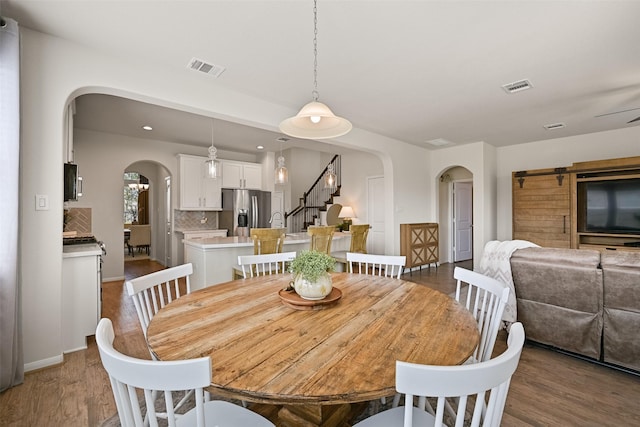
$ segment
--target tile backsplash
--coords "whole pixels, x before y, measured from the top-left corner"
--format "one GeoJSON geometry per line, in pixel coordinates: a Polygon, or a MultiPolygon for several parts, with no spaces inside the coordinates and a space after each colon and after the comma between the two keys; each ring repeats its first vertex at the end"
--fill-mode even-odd
{"type": "Polygon", "coordinates": [[[218,212],[212,211],[188,211],[174,210],[174,229],[218,229],[218,212]],[[206,222],[202,223],[200,221],[206,217],[206,222]]]}
{"type": "Polygon", "coordinates": [[[64,215],[64,227],[63,231],[75,231],[79,233],[92,233],[92,208],[70,208],[65,210],[64,215]]]}

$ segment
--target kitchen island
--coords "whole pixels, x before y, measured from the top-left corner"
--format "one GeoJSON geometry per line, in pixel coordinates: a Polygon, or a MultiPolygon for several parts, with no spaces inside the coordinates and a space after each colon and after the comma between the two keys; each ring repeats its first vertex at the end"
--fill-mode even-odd
{"type": "MultiPolygon", "coordinates": [[[[209,286],[227,282],[233,279],[233,269],[237,264],[239,255],[253,255],[253,243],[252,238],[233,236],[231,237],[218,237],[194,239],[184,239],[184,253],[185,263],[192,263],[194,270],[190,280],[192,291],[209,286]]],[[[310,236],[305,232],[299,233],[286,234],[285,240],[283,244],[283,252],[297,252],[309,249],[310,241],[310,236]]],[[[336,232],[332,241],[332,252],[349,250],[350,244],[350,233],[336,232]]]]}

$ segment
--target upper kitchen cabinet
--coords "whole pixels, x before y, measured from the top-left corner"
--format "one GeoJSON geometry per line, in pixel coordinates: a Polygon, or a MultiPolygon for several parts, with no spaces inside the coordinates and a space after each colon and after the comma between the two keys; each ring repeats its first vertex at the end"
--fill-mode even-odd
{"type": "Polygon", "coordinates": [[[222,160],[222,188],[241,188],[262,190],[262,165],[260,164],[235,161],[222,160]]]}
{"type": "Polygon", "coordinates": [[[180,192],[180,199],[179,208],[182,210],[197,210],[201,211],[208,210],[212,211],[221,210],[222,205],[221,200],[221,190],[222,184],[220,179],[213,179],[206,176],[206,170],[205,163],[207,157],[194,156],[179,154],[180,192]]]}

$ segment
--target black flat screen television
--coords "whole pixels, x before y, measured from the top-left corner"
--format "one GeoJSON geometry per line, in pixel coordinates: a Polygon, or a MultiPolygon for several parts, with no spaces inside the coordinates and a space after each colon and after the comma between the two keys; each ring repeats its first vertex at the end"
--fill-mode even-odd
{"type": "Polygon", "coordinates": [[[77,174],[78,172],[76,164],[68,163],[64,163],[64,201],[73,201],[77,200],[77,181],[78,183],[77,174]]]}
{"type": "Polygon", "coordinates": [[[579,231],[588,232],[616,234],[640,234],[640,178],[632,178],[630,179],[621,179],[597,181],[591,181],[579,183],[578,200],[578,206],[584,209],[581,216],[584,224],[579,224],[579,231]]]}

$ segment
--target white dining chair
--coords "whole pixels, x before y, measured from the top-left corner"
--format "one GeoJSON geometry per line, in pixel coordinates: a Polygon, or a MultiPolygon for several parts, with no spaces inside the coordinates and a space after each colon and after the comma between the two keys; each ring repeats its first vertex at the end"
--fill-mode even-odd
{"type": "Polygon", "coordinates": [[[95,336],[102,363],[109,376],[121,425],[125,427],[143,427],[146,419],[152,427],[158,427],[158,415],[153,391],[163,392],[165,400],[166,416],[169,426],[203,427],[208,426],[235,426],[242,427],[249,426],[264,427],[275,425],[260,415],[240,406],[222,400],[204,401],[204,388],[210,386],[212,369],[210,357],[186,360],[170,361],[159,361],[139,359],[122,354],[112,346],[115,336],[111,320],[103,317],[98,324],[95,336]],[[195,407],[181,415],[174,412],[172,393],[176,390],[193,390],[195,407]],[[143,417],[137,390],[143,391],[146,413],[143,417]]]}
{"type": "MultiPolygon", "coordinates": [[[[151,320],[158,311],[167,304],[183,295],[191,292],[189,276],[193,273],[193,267],[191,263],[187,263],[148,274],[125,282],[128,294],[132,298],[146,342],[148,326],[151,320]],[[185,292],[180,292],[180,280],[184,280],[185,286],[185,292]]],[[[191,392],[187,390],[183,397],[175,406],[174,411],[179,408],[190,398],[191,392]]],[[[157,360],[156,355],[149,349],[152,360],[157,360]]],[[[154,392],[153,396],[154,400],[158,393],[154,392]]],[[[206,398],[210,398],[207,392],[206,398]]]]}
{"type": "Polygon", "coordinates": [[[193,267],[191,263],[181,265],[165,269],[126,281],[126,286],[128,294],[133,300],[136,310],[145,338],[146,340],[147,333],[147,329],[152,318],[162,307],[184,294],[188,294],[191,292],[189,276],[193,273],[193,267]],[[181,292],[179,282],[183,279],[186,286],[186,292],[181,292]]]}
{"type": "Polygon", "coordinates": [[[287,264],[296,257],[296,252],[285,252],[283,253],[279,253],[256,255],[252,255],[238,256],[238,263],[243,275],[245,279],[256,276],[262,276],[270,274],[277,274],[287,272],[287,264]]]}
{"type": "MultiPolygon", "coordinates": [[[[375,275],[389,277],[394,277],[399,279],[403,271],[406,260],[406,256],[395,256],[371,254],[351,252],[347,252],[346,257],[348,272],[352,273],[370,275],[375,275]]],[[[394,406],[396,406],[399,399],[399,395],[394,396],[394,406]]],[[[386,397],[380,399],[383,405],[386,403],[386,397]]]]}
{"type": "MultiPolygon", "coordinates": [[[[509,297],[509,290],[508,286],[497,280],[479,273],[459,267],[455,267],[454,276],[456,283],[455,299],[463,305],[470,311],[477,323],[480,338],[479,343],[471,357],[464,363],[473,363],[485,361],[491,358],[496,339],[501,326],[502,316],[509,297]]],[[[399,399],[399,394],[394,397],[393,406],[397,406],[399,399]]]]}
{"type": "Polygon", "coordinates": [[[368,274],[389,277],[395,277],[399,279],[403,271],[406,261],[406,256],[401,256],[381,255],[347,252],[346,257],[349,273],[368,274]]]}
{"type": "Polygon", "coordinates": [[[478,347],[472,356],[471,362],[485,361],[491,358],[496,339],[501,326],[502,318],[509,296],[509,286],[497,280],[479,273],[459,267],[454,268],[454,277],[457,281],[455,299],[466,307],[472,314],[476,320],[480,336],[478,347]]]}
{"type": "Polygon", "coordinates": [[[525,339],[525,332],[521,323],[514,323],[511,328],[508,340],[508,347],[505,352],[493,359],[479,363],[450,366],[441,366],[425,365],[396,361],[396,390],[405,395],[405,405],[383,411],[358,423],[353,427],[382,427],[443,426],[445,415],[445,401],[455,400],[457,405],[455,409],[456,426],[469,425],[499,426],[501,421],[511,379],[518,366],[525,339]],[[435,410],[429,411],[434,405],[424,406],[429,398],[435,398],[435,410]],[[414,406],[414,397],[418,397],[418,405],[414,406]]]}

